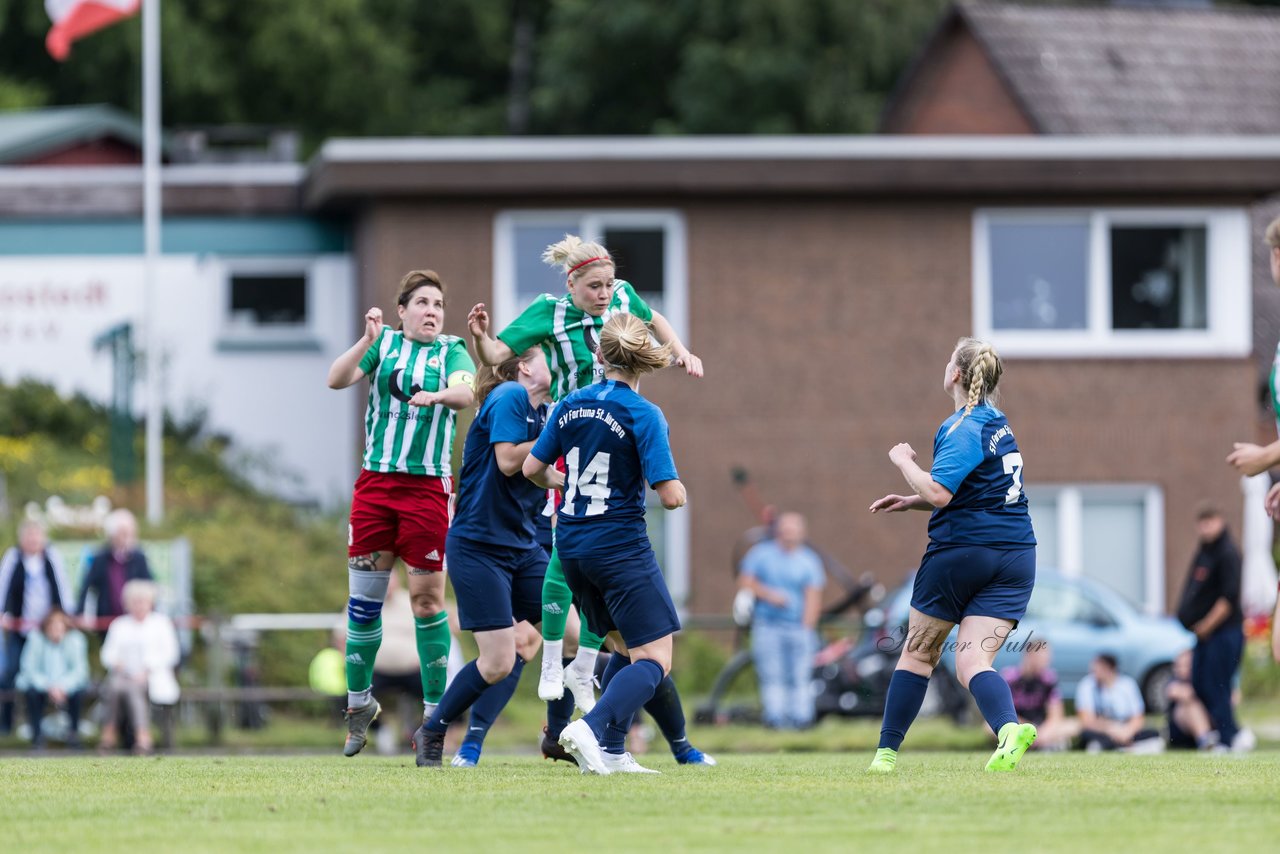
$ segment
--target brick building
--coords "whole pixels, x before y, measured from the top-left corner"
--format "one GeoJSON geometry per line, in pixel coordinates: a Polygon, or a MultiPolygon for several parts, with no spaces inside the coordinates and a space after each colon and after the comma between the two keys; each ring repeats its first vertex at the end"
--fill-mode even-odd
{"type": "MultiPolygon", "coordinates": [[[[904,485],[885,454],[896,441],[910,441],[927,460],[934,429],[951,408],[939,384],[954,339],[975,331],[994,338],[1009,358],[1004,401],[1025,456],[1043,562],[1099,577],[1151,608],[1166,607],[1179,577],[1195,503],[1204,497],[1238,508],[1238,484],[1220,460],[1254,414],[1251,357],[1249,205],[1280,185],[1280,139],[1070,139],[1029,136],[998,138],[830,138],[450,140],[333,140],[311,163],[304,191],[309,210],[352,217],[361,304],[388,305],[402,272],[426,264],[442,272],[451,289],[447,330],[462,333],[465,313],[474,301],[490,303],[501,326],[535,294],[564,284],[536,259],[542,246],[569,230],[602,236],[619,254],[621,271],[660,305],[708,367],[701,383],[671,372],[646,382],[646,392],[666,409],[691,505],[667,518],[665,565],[675,590],[693,613],[724,612],[731,594],[730,549],[751,519],[731,480],[735,465],[748,468],[767,500],[808,514],[814,538],[856,570],[870,569],[892,584],[914,567],[926,541],[923,516],[871,517],[869,501],[904,485]]],[[[351,307],[352,336],[361,312],[351,307]]]]}

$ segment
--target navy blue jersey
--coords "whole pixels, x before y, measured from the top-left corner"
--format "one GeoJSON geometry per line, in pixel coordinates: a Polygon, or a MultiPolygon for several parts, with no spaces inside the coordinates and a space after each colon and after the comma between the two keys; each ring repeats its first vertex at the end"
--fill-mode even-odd
{"type": "Polygon", "coordinates": [[[520,471],[509,477],[498,468],[494,445],[505,442],[519,444],[536,439],[545,423],[547,407],[536,408],[531,404],[527,390],[517,382],[504,382],[489,393],[476,415],[466,437],[454,520],[451,525],[451,533],[473,541],[520,548],[535,546],[535,518],[546,502],[546,491],[527,480],[520,471]]]}
{"type": "Polygon", "coordinates": [[[534,519],[536,543],[549,552],[554,547],[554,528],[552,524],[552,518],[555,513],[555,491],[549,490],[545,493],[546,499],[534,519]]]}
{"type": "Polygon", "coordinates": [[[930,519],[929,536],[933,543],[999,546],[1023,546],[1035,544],[1023,483],[1023,460],[1012,431],[1003,413],[984,402],[976,406],[966,418],[960,409],[942,424],[935,438],[931,477],[954,494],[946,507],[935,509],[930,519]]]}
{"type": "Polygon", "coordinates": [[[546,464],[564,456],[566,474],[563,503],[559,509],[555,545],[561,557],[606,557],[630,555],[650,548],[645,523],[645,486],[679,478],[669,446],[669,428],[661,410],[623,383],[607,380],[571,393],[559,403],[531,454],[546,464]]]}

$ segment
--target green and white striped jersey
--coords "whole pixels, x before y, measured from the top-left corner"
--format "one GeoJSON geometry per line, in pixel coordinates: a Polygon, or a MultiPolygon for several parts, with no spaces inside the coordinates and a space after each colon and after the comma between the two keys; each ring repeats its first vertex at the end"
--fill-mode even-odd
{"type": "Polygon", "coordinates": [[[546,293],[536,298],[519,317],[496,336],[517,355],[539,344],[546,355],[552,376],[552,399],[558,401],[571,392],[600,378],[593,375],[594,355],[601,327],[616,313],[630,313],[649,324],[654,313],[629,282],[617,279],[610,305],[600,317],[595,317],[576,307],[568,293],[558,298],[546,293]]]}
{"type": "Polygon", "coordinates": [[[394,472],[441,477],[451,476],[451,458],[456,412],[442,405],[425,407],[411,406],[408,402],[417,391],[441,391],[453,385],[474,383],[475,365],[460,337],[441,334],[429,345],[406,339],[403,333],[384,326],[379,336],[361,359],[360,368],[371,380],[365,420],[365,449],[363,468],[375,472],[394,472]]]}

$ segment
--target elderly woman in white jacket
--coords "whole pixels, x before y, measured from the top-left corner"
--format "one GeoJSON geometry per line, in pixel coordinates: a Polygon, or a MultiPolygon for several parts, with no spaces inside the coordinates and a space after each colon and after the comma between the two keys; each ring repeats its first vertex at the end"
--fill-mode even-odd
{"type": "Polygon", "coordinates": [[[111,749],[116,745],[120,710],[124,708],[136,733],[136,752],[147,755],[154,748],[150,727],[150,701],[173,702],[176,698],[176,683],[173,672],[179,661],[180,651],[175,626],[169,618],[154,611],[156,588],[152,581],[134,580],[125,584],[121,595],[126,612],[110,624],[101,651],[101,660],[108,673],[103,690],[109,717],[102,730],[101,749],[111,749]]]}

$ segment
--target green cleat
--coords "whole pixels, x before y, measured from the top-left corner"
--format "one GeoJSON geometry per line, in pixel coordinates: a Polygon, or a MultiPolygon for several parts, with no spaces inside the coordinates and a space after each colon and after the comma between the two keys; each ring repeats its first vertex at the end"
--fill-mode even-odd
{"type": "Polygon", "coordinates": [[[992,772],[1001,771],[1011,771],[1015,769],[1019,761],[1036,739],[1037,732],[1035,726],[1030,724],[1011,723],[1002,726],[999,735],[998,746],[986,765],[986,771],[992,772]]]}
{"type": "Polygon", "coordinates": [[[867,773],[882,774],[889,774],[894,772],[896,765],[897,751],[889,748],[878,748],[872,762],[867,769],[867,773]]]}

